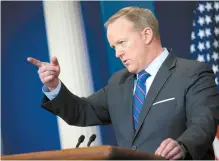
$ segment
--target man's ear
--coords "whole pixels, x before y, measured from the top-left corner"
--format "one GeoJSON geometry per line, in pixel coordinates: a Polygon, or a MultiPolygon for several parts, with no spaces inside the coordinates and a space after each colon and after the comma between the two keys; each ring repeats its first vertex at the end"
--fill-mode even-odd
{"type": "Polygon", "coordinates": [[[146,45],[150,44],[152,40],[153,36],[153,30],[151,28],[147,27],[145,28],[144,28],[142,32],[142,36],[144,40],[146,45]]]}

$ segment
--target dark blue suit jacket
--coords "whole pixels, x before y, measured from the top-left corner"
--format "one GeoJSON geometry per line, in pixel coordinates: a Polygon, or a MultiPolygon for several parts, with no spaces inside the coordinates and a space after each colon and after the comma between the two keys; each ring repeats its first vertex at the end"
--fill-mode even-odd
{"type": "MultiPolygon", "coordinates": [[[[45,109],[59,116],[69,124],[77,126],[86,126],[110,124],[112,123],[117,141],[119,146],[125,148],[129,148],[154,153],[164,139],[171,138],[181,142],[186,146],[193,159],[205,159],[208,149],[212,149],[212,143],[214,139],[216,131],[216,122],[210,109],[219,109],[219,96],[216,90],[216,86],[212,69],[205,64],[192,60],[181,59],[169,54],[159,70],[149,90],[141,112],[139,121],[141,126],[134,132],[132,113],[132,105],[134,82],[135,75],[130,73],[125,69],[118,72],[112,76],[105,87],[87,98],[81,98],[71,93],[63,83],[60,92],[56,98],[50,102],[45,95],[42,105],[45,109]]],[[[213,156],[206,159],[214,159],[213,156]]]]}

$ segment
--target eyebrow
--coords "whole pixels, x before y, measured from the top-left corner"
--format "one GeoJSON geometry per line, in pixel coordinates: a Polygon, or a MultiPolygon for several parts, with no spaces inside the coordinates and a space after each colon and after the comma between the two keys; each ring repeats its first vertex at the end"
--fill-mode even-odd
{"type": "MultiPolygon", "coordinates": [[[[110,47],[114,49],[116,47],[114,45],[110,45],[110,47]]],[[[116,42],[116,44],[120,44],[118,43],[122,40],[120,39],[116,42]]],[[[124,40],[123,39],[123,41],[124,41],[124,40]]]]}

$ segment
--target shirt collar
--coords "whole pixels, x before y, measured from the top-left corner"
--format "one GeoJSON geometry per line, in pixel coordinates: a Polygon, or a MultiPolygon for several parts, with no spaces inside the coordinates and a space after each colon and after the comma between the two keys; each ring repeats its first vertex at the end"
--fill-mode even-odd
{"type": "Polygon", "coordinates": [[[151,76],[155,76],[157,73],[159,69],[169,54],[168,50],[165,48],[164,48],[163,52],[151,62],[145,70],[145,71],[151,75],[151,76]]]}

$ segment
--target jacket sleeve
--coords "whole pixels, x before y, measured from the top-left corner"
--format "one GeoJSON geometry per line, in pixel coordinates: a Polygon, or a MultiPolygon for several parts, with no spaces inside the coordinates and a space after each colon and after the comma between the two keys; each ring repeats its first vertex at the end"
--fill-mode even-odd
{"type": "Polygon", "coordinates": [[[58,95],[54,99],[50,101],[45,95],[44,97],[41,106],[45,109],[54,114],[60,117],[67,123],[70,125],[78,126],[82,126],[82,127],[86,126],[99,125],[110,124],[111,122],[109,113],[108,109],[107,96],[107,86],[98,91],[87,98],[81,98],[71,93],[63,83],[62,82],[60,91],[58,95]]]}
{"type": "Polygon", "coordinates": [[[187,148],[189,152],[193,159],[197,160],[202,158],[206,153],[209,148],[211,148],[215,135],[216,131],[217,122],[213,115],[212,109],[219,110],[219,95],[216,89],[215,79],[214,74],[211,68],[206,65],[199,65],[196,69],[194,73],[189,76],[187,88],[185,92],[185,99],[187,123],[187,130],[176,140],[183,143],[187,148]]]}

